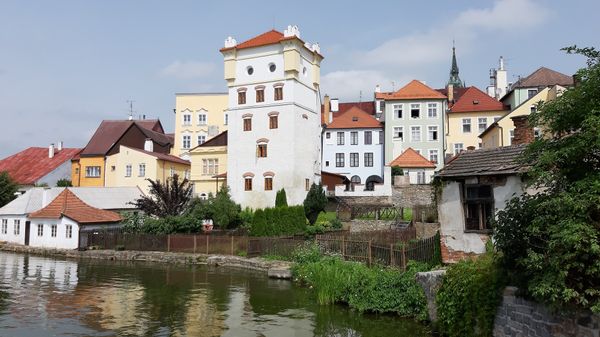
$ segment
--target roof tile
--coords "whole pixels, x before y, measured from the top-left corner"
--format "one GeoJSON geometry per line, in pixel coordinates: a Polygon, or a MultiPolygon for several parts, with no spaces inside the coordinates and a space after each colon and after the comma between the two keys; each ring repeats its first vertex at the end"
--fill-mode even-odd
{"type": "Polygon", "coordinates": [[[439,92],[431,88],[420,81],[416,80],[413,80],[406,85],[395,92],[389,93],[376,93],[376,98],[379,99],[393,100],[397,99],[401,100],[408,99],[444,99],[447,97],[439,92]]]}
{"type": "Polygon", "coordinates": [[[75,148],[64,148],[59,151],[55,150],[55,154],[53,158],[49,158],[49,149],[40,147],[31,147],[4,159],[0,160],[0,172],[7,171],[10,177],[19,185],[33,185],[40,179],[54,170],[64,163],[69,161],[81,151],[81,149],[75,148]]]}
{"type": "Polygon", "coordinates": [[[327,129],[340,129],[363,128],[382,128],[382,124],[376,119],[371,115],[356,106],[354,106],[344,112],[334,114],[333,121],[328,126],[327,124],[327,129]]]}
{"type": "Polygon", "coordinates": [[[28,218],[59,219],[64,216],[83,224],[100,223],[107,223],[118,222],[122,220],[121,216],[117,213],[92,207],[85,203],[72,192],[66,188],[49,204],[40,210],[30,214],[28,218]]]}
{"type": "Polygon", "coordinates": [[[469,151],[464,151],[460,153],[448,162],[443,169],[438,172],[438,176],[447,178],[454,177],[476,176],[487,175],[496,175],[517,174],[524,170],[522,166],[518,161],[519,156],[525,150],[526,144],[511,146],[489,149],[481,149],[469,151]]]}
{"type": "Polygon", "coordinates": [[[388,165],[393,166],[398,166],[402,168],[435,168],[436,166],[435,164],[428,160],[420,154],[410,147],[401,154],[388,165]]]}
{"type": "Polygon", "coordinates": [[[452,106],[449,112],[468,112],[491,111],[498,111],[507,110],[501,102],[491,97],[479,89],[473,86],[471,86],[458,98],[452,106]]]}

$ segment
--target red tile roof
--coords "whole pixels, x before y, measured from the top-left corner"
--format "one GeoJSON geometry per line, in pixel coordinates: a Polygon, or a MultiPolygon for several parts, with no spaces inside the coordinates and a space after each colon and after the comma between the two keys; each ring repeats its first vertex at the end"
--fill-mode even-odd
{"type": "Polygon", "coordinates": [[[152,139],[156,142],[162,145],[172,144],[170,138],[161,131],[162,127],[158,120],[143,120],[139,121],[133,120],[103,120],[98,128],[86,146],[81,153],[81,155],[106,155],[111,149],[131,127],[138,127],[145,136],[152,139]]]}
{"type": "Polygon", "coordinates": [[[121,216],[115,212],[100,209],[90,206],[77,197],[73,192],[65,188],[56,198],[45,207],[38,211],[34,212],[29,215],[30,218],[59,219],[64,216],[65,216],[81,224],[108,223],[118,222],[122,220],[121,216]]]}
{"type": "MultiPolygon", "coordinates": [[[[371,115],[375,115],[375,105],[374,101],[368,101],[364,102],[354,102],[338,103],[338,111],[334,113],[334,119],[337,114],[340,114],[346,111],[355,106],[359,108],[367,113],[371,115]]],[[[325,107],[323,103],[321,106],[321,124],[327,124],[327,118],[325,115],[325,107]]]]}
{"type": "Polygon", "coordinates": [[[40,147],[31,147],[25,150],[1,160],[0,161],[0,172],[7,171],[11,178],[19,185],[34,185],[37,181],[57,168],[64,163],[68,162],[82,150],[75,148],[64,148],[59,151],[55,150],[55,154],[53,158],[49,158],[49,149],[40,147]]]}
{"type": "Polygon", "coordinates": [[[362,128],[382,128],[382,124],[376,119],[371,115],[359,108],[355,106],[344,112],[340,113],[334,114],[333,120],[328,126],[327,124],[327,129],[339,129],[362,128]]]}
{"type": "Polygon", "coordinates": [[[397,91],[390,93],[376,93],[376,99],[399,99],[401,100],[406,99],[445,99],[446,96],[424,84],[420,81],[416,80],[413,80],[397,91]]]}
{"type": "Polygon", "coordinates": [[[468,112],[491,111],[498,111],[507,110],[501,102],[491,97],[479,89],[473,86],[471,86],[456,100],[450,109],[449,113],[456,112],[468,112]]]}
{"type": "Polygon", "coordinates": [[[402,168],[435,168],[435,164],[428,160],[410,147],[400,155],[389,164],[391,166],[398,166],[402,168]]]}
{"type": "MultiPolygon", "coordinates": [[[[297,39],[304,45],[304,41],[297,36],[293,36],[285,37],[284,34],[276,30],[272,29],[273,30],[268,31],[236,45],[237,46],[231,47],[220,48],[221,52],[233,49],[244,49],[263,46],[280,43],[282,41],[288,40],[297,39]]],[[[313,52],[312,50],[309,51],[313,52]]]]}

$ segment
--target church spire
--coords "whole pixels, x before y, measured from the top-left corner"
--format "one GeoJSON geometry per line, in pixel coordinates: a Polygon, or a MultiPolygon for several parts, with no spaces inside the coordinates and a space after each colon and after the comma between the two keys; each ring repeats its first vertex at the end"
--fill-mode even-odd
{"type": "Polygon", "coordinates": [[[457,63],[455,51],[454,41],[453,40],[452,57],[452,63],[449,80],[447,84],[451,84],[456,88],[460,88],[464,87],[464,82],[461,81],[459,75],[459,69],[457,63]]]}

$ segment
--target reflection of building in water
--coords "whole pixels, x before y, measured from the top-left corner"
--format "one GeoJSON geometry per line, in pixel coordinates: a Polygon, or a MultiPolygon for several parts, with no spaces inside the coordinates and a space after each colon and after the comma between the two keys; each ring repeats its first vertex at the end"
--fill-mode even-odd
{"type": "Polygon", "coordinates": [[[214,303],[210,302],[205,291],[201,292],[195,292],[186,304],[187,309],[181,326],[174,327],[173,336],[222,336],[225,329],[224,314],[220,312],[214,303]]]}

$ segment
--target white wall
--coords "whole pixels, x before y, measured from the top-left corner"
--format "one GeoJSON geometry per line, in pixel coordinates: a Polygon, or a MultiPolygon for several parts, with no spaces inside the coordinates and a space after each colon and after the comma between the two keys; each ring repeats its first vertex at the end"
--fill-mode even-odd
{"type": "Polygon", "coordinates": [[[0,217],[0,241],[3,241],[20,244],[24,244],[25,234],[25,223],[27,219],[25,215],[16,215],[12,216],[10,215],[0,217]],[[7,219],[7,232],[8,233],[4,234],[1,229],[2,219],[7,219]],[[16,220],[20,221],[19,228],[19,234],[17,235],[14,234],[14,221],[16,220]]]}
{"type": "Polygon", "coordinates": [[[365,190],[366,184],[354,184],[354,190],[346,190],[346,185],[335,185],[334,195],[338,197],[347,196],[345,197],[372,196],[392,196],[392,188],[391,167],[385,165],[384,170],[384,177],[383,175],[384,183],[382,184],[374,184],[374,190],[372,191],[365,190]]]}
{"type": "Polygon", "coordinates": [[[58,180],[65,179],[71,180],[71,160],[66,160],[65,162],[46,175],[39,179],[36,183],[39,184],[46,184],[50,187],[55,187],[58,180]]]}
{"type": "Polygon", "coordinates": [[[433,168],[426,169],[422,168],[401,168],[403,169],[403,173],[409,177],[409,180],[410,184],[417,184],[419,183],[418,176],[419,172],[425,172],[425,184],[429,184],[432,181],[434,173],[435,172],[433,168]]]}
{"type": "Polygon", "coordinates": [[[66,217],[62,217],[61,219],[32,219],[30,229],[30,241],[29,245],[35,247],[59,248],[66,249],[74,249],[78,248],[79,232],[79,227],[76,222],[66,217]],[[66,225],[72,225],[72,238],[66,238],[66,225]],[[55,238],[51,236],[51,224],[57,224],[57,234],[55,238]],[[43,236],[38,236],[38,224],[43,224],[43,236]]]}

